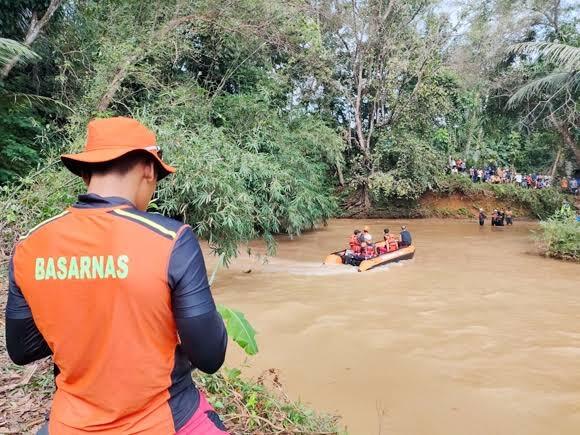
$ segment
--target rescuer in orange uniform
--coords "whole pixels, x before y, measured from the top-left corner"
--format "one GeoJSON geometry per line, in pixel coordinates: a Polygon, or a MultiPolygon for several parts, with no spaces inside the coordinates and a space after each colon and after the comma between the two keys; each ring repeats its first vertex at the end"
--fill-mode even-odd
{"type": "Polygon", "coordinates": [[[146,210],[159,180],[176,171],[163,161],[154,133],[133,118],[95,119],[89,123],[85,152],[61,156],[65,166],[85,181],[89,190],[72,207],[32,229],[16,246],[10,262],[8,299],[6,311],[6,339],[9,356],[19,365],[52,355],[56,368],[56,387],[49,422],[39,433],[52,435],[103,434],[223,434],[227,431],[218,416],[192,382],[191,371],[196,368],[208,373],[217,372],[225,357],[227,336],[223,321],[217,312],[208,283],[203,256],[196,238],[189,226],[146,210]]]}
{"type": "Polygon", "coordinates": [[[360,230],[356,229],[351,236],[349,242],[349,248],[356,254],[360,253],[361,249],[361,244],[359,239],[359,235],[362,234],[360,230]]]}

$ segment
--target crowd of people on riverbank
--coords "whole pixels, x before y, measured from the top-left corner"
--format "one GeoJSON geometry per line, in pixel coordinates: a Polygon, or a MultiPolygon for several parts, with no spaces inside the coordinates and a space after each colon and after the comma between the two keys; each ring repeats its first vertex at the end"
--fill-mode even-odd
{"type": "MultiPolygon", "coordinates": [[[[549,175],[534,173],[527,174],[521,173],[510,167],[501,167],[490,164],[482,168],[471,167],[468,169],[465,161],[461,159],[455,159],[451,158],[449,162],[449,171],[453,174],[461,174],[467,176],[475,183],[507,184],[509,183],[518,185],[524,188],[535,189],[542,189],[554,185],[555,180],[549,175]]],[[[569,193],[575,195],[579,194],[579,180],[574,177],[562,177],[560,180],[560,187],[563,192],[569,193]]]]}
{"type": "Polygon", "coordinates": [[[469,177],[472,182],[477,183],[506,184],[512,183],[525,188],[537,189],[541,189],[552,186],[553,181],[552,176],[540,174],[525,174],[517,172],[515,169],[508,167],[501,167],[490,164],[482,168],[471,167],[467,169],[465,161],[461,159],[451,159],[449,165],[449,169],[452,174],[462,174],[469,177]]]}
{"type": "MultiPolygon", "coordinates": [[[[491,225],[496,226],[513,225],[513,214],[511,208],[508,207],[506,210],[500,209],[502,210],[494,209],[491,218],[491,225]]],[[[480,226],[483,226],[487,217],[483,209],[480,207],[478,219],[480,226]]]]}
{"type": "Polygon", "coordinates": [[[347,263],[359,266],[360,262],[380,255],[392,252],[412,244],[412,237],[406,226],[402,225],[399,236],[395,236],[387,227],[383,231],[383,240],[373,244],[373,238],[367,225],[363,230],[355,229],[349,240],[349,247],[346,252],[346,259],[347,263]]]}

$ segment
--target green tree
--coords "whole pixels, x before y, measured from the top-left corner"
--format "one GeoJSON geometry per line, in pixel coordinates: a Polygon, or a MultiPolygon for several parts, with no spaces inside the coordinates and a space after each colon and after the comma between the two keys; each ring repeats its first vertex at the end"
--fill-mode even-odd
{"type": "MultiPolygon", "coordinates": [[[[379,163],[383,147],[379,145],[380,138],[394,135],[400,126],[410,126],[409,120],[413,117],[415,124],[412,129],[419,136],[419,140],[407,142],[412,145],[422,143],[426,134],[430,134],[437,114],[432,111],[442,95],[437,85],[437,74],[441,66],[441,49],[448,39],[447,22],[434,14],[431,2],[420,1],[402,2],[394,0],[352,2],[338,1],[321,2],[318,11],[322,23],[327,47],[333,59],[337,92],[334,104],[337,122],[347,130],[347,157],[350,186],[355,190],[349,205],[367,210],[371,207],[371,180],[384,179],[379,163]],[[433,103],[426,109],[416,110],[425,102],[433,103]]],[[[386,143],[396,143],[394,139],[386,143]]]]}
{"type": "Polygon", "coordinates": [[[575,157],[577,165],[580,165],[580,149],[571,130],[577,127],[578,117],[577,107],[580,94],[580,48],[557,42],[529,42],[515,45],[510,49],[510,54],[531,56],[537,62],[543,62],[554,67],[533,79],[517,90],[508,101],[508,106],[512,108],[520,106],[524,103],[532,103],[528,115],[537,119],[546,120],[551,123],[561,136],[565,144],[575,157]]]}

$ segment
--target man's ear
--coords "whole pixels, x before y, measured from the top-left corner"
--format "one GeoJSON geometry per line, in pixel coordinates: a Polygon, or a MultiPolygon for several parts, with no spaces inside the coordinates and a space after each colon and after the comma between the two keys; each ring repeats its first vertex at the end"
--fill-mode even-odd
{"type": "Polygon", "coordinates": [[[157,170],[156,165],[153,161],[147,161],[144,165],[144,178],[148,181],[156,182],[157,178],[157,173],[156,175],[157,170]]]}
{"type": "Polygon", "coordinates": [[[89,186],[91,178],[91,174],[86,172],[83,172],[81,176],[84,183],[87,187],[89,186]]]}

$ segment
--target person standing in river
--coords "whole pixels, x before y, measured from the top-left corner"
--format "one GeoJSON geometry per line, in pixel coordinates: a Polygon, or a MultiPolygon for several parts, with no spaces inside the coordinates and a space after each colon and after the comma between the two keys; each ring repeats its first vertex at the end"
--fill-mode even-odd
{"type": "Polygon", "coordinates": [[[508,207],[505,213],[506,223],[508,225],[513,225],[513,215],[510,207],[508,207]]]}
{"type": "Polygon", "coordinates": [[[485,222],[486,216],[484,212],[483,208],[480,208],[479,211],[479,217],[478,215],[479,221],[479,225],[483,227],[485,222]]]}
{"type": "Polygon", "coordinates": [[[72,207],[35,227],[16,244],[9,268],[9,286],[6,310],[6,348],[14,363],[23,365],[52,355],[57,375],[49,422],[38,433],[43,435],[122,434],[156,435],[160,434],[215,435],[228,433],[219,417],[192,381],[191,371],[195,368],[207,373],[215,373],[223,365],[227,344],[227,334],[223,321],[218,313],[209,287],[203,255],[190,226],[161,215],[146,212],[159,180],[176,171],[165,163],[154,133],[133,118],[117,117],[90,121],[84,153],[61,155],[62,162],[73,173],[83,179],[88,189],[72,207]]]}

